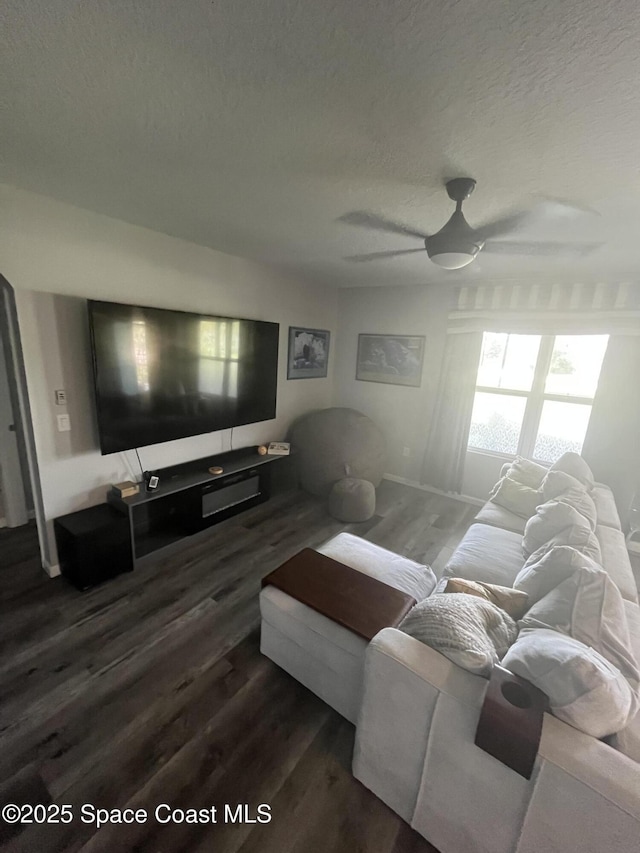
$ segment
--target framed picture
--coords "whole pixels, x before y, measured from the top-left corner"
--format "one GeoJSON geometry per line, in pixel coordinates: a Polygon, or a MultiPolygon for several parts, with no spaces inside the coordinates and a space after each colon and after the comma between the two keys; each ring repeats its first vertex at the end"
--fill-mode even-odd
{"type": "Polygon", "coordinates": [[[421,383],[425,336],[418,336],[359,334],[358,341],[356,380],[367,381],[397,385],[419,387],[421,383]]]}
{"type": "Polygon", "coordinates": [[[297,327],[289,327],[288,362],[287,379],[323,378],[327,376],[330,338],[330,331],[297,327]]]}

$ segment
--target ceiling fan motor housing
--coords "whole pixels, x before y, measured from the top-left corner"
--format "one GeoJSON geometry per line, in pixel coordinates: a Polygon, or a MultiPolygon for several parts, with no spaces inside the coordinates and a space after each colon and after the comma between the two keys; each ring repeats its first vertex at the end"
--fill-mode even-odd
{"type": "Polygon", "coordinates": [[[485,243],[477,238],[476,233],[466,221],[460,209],[456,209],[444,227],[434,235],[425,239],[425,246],[429,258],[437,264],[452,269],[459,268],[473,261],[485,243]]]}

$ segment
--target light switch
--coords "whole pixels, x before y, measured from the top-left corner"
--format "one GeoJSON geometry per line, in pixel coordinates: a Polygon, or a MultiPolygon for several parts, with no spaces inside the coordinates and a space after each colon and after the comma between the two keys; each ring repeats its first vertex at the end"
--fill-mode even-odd
{"type": "Polygon", "coordinates": [[[58,432],[65,432],[71,430],[70,419],[68,414],[58,414],[57,416],[58,432]]]}
{"type": "Polygon", "coordinates": [[[63,389],[59,389],[55,391],[55,399],[56,405],[62,406],[66,405],[67,401],[66,396],[66,391],[63,389]]]}

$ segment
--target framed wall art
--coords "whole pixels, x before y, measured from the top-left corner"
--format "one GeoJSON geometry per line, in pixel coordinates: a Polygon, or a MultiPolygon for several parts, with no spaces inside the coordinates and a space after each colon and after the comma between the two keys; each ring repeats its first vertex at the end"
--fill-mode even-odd
{"type": "Polygon", "coordinates": [[[323,378],[327,376],[330,338],[330,331],[298,327],[289,327],[288,362],[287,379],[323,378]]]}
{"type": "Polygon", "coordinates": [[[419,387],[421,382],[425,341],[425,336],[359,334],[358,344],[356,380],[415,387],[419,387]]]}

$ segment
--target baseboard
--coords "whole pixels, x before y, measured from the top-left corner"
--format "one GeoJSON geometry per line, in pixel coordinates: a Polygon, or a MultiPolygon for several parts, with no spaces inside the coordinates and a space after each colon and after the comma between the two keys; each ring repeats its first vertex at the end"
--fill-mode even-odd
{"type": "Polygon", "coordinates": [[[474,497],[455,493],[446,492],[427,485],[421,484],[415,481],[392,474],[385,473],[382,478],[388,480],[395,482],[414,488],[463,502],[471,505],[478,506],[484,505],[485,501],[474,497]]]}
{"type": "Polygon", "coordinates": [[[51,565],[47,564],[43,564],[43,568],[50,578],[53,578],[61,575],[61,572],[59,564],[55,564],[51,565]]]}

